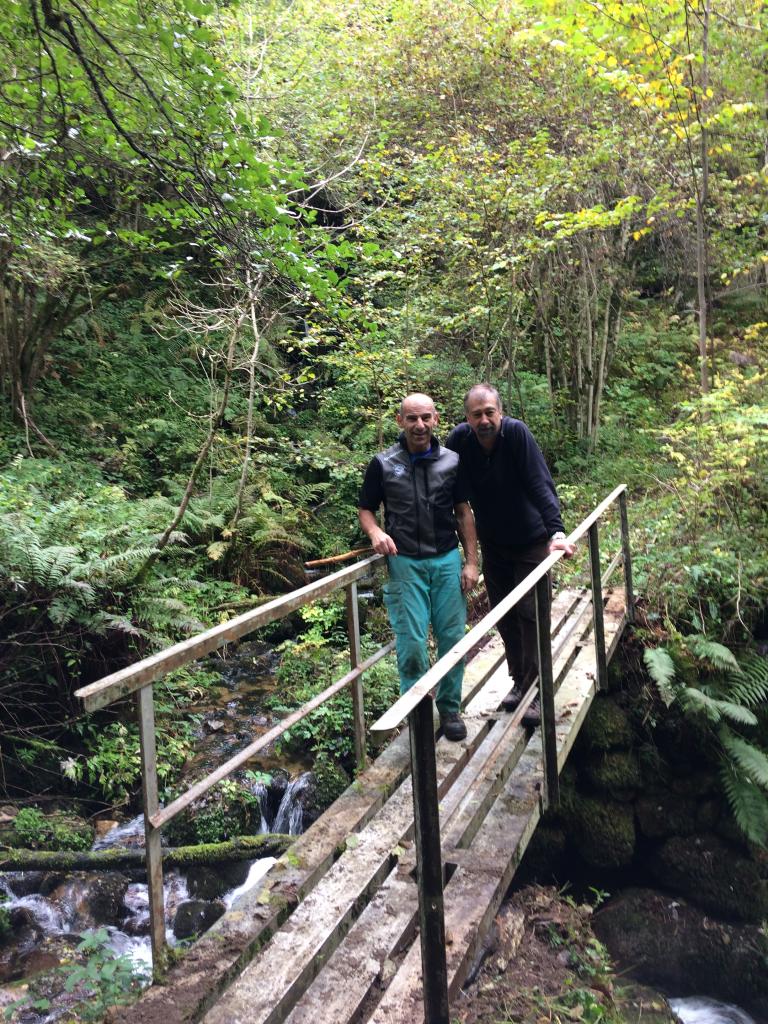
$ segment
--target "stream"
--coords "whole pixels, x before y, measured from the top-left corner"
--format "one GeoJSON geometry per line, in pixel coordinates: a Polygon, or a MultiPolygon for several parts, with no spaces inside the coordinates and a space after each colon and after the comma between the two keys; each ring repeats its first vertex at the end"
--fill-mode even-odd
{"type": "MultiPolygon", "coordinates": [[[[13,931],[11,940],[0,944],[0,1015],[5,1005],[24,994],[23,990],[4,986],[51,969],[68,960],[83,937],[101,928],[107,934],[106,946],[118,955],[129,957],[135,973],[149,981],[151,970],[148,887],[138,871],[88,873],[36,872],[0,872],[0,902],[9,913],[13,931]]],[[[242,643],[225,659],[211,656],[203,666],[218,673],[221,684],[206,692],[194,709],[199,718],[195,755],[185,767],[183,775],[189,784],[213,769],[254,738],[271,728],[277,720],[265,707],[265,699],[274,690],[276,654],[268,644],[256,641],[242,643]]],[[[276,858],[267,856],[247,864],[221,866],[221,871],[208,872],[226,879],[213,894],[196,891],[191,878],[172,868],[163,872],[167,941],[172,947],[192,932],[202,932],[242,894],[257,884],[276,858]]],[[[289,759],[269,748],[248,766],[273,777],[239,778],[258,797],[261,816],[258,831],[298,835],[304,830],[305,801],[313,785],[308,761],[289,759]]],[[[140,814],[97,837],[93,850],[144,847],[144,816],[140,814]]],[[[66,1013],[74,998],[61,991],[61,971],[57,990],[51,990],[51,1008],[45,1012],[25,1009],[19,1018],[26,1024],[52,1023],[66,1013]]]]}
{"type": "Polygon", "coordinates": [[[737,1006],[702,997],[691,997],[682,999],[670,998],[669,1003],[672,1009],[680,1019],[683,1024],[755,1024],[754,1019],[748,1014],[737,1006]]]}

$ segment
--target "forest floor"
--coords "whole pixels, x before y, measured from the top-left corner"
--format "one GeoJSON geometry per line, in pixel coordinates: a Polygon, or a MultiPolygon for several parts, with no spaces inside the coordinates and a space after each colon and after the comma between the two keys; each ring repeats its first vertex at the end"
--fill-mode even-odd
{"type": "Polygon", "coordinates": [[[592,1024],[663,1024],[677,1020],[661,995],[638,986],[621,984],[613,975],[609,957],[590,929],[593,908],[562,895],[556,888],[532,885],[515,892],[502,906],[483,949],[481,965],[470,973],[471,982],[452,1003],[451,1024],[564,1024],[571,1021],[592,1024]]]}

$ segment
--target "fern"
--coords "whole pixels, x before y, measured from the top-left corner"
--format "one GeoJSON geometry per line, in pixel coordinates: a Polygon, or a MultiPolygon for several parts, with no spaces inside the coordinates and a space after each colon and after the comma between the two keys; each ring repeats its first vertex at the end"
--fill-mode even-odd
{"type": "Polygon", "coordinates": [[[740,667],[734,654],[724,645],[709,640],[701,635],[693,635],[685,638],[684,642],[686,647],[701,661],[708,662],[716,669],[726,671],[741,672],[740,667]]]}
{"type": "Polygon", "coordinates": [[[746,776],[762,788],[768,789],[768,755],[762,750],[736,734],[726,727],[722,727],[719,733],[720,739],[724,749],[746,776]]]}
{"type": "Polygon", "coordinates": [[[671,706],[676,697],[676,692],[672,685],[676,672],[675,664],[668,652],[662,647],[656,648],[647,648],[643,655],[644,661],[651,677],[656,684],[663,701],[667,707],[671,706]]]}
{"type": "Polygon", "coordinates": [[[737,826],[750,841],[758,845],[764,846],[768,845],[768,796],[748,777],[734,768],[733,763],[725,759],[720,770],[720,782],[737,826]]]}
{"type": "Polygon", "coordinates": [[[742,658],[740,664],[741,672],[737,679],[731,680],[730,694],[732,698],[749,707],[755,707],[768,701],[768,660],[753,654],[748,654],[742,658]]]}

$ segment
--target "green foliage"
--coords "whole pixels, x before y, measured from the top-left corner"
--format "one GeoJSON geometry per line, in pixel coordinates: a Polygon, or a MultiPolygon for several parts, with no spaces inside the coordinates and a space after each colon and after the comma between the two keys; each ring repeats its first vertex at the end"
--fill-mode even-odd
{"type": "Polygon", "coordinates": [[[764,606],[768,575],[768,446],[765,374],[733,370],[717,379],[708,395],[679,405],[676,421],[658,432],[663,441],[661,449],[664,460],[655,476],[659,490],[635,511],[635,561],[638,585],[653,597],[653,611],[675,620],[692,633],[710,633],[722,638],[747,633],[764,606]]]}
{"type": "Polygon", "coordinates": [[[763,660],[750,653],[739,661],[729,649],[700,635],[685,637],[677,634],[666,648],[647,649],[644,653],[645,664],[667,707],[677,704],[684,714],[704,723],[721,756],[720,779],[727,799],[737,825],[750,841],[763,846],[768,845],[768,748],[765,725],[768,721],[768,671],[763,660]]]}
{"type": "Polygon", "coordinates": [[[225,779],[196,803],[191,811],[184,812],[168,824],[167,832],[168,840],[176,845],[219,843],[240,835],[251,835],[259,833],[262,814],[260,800],[251,787],[256,780],[269,784],[270,776],[259,773],[245,772],[247,781],[243,782],[233,779],[225,779]]]}
{"type": "MultiPolygon", "coordinates": [[[[333,645],[333,632],[329,637],[320,633],[316,622],[300,640],[283,644],[282,659],[278,671],[278,687],[269,702],[275,712],[285,714],[305,703],[349,670],[348,651],[333,645]]],[[[351,695],[346,690],[329,700],[295,725],[283,736],[282,743],[288,750],[310,750],[317,756],[322,755],[347,772],[354,770],[354,742],[351,695]]],[[[378,663],[363,675],[365,718],[368,725],[381,715],[399,696],[399,678],[392,660],[388,658],[378,663]]]]}
{"type": "Polygon", "coordinates": [[[81,851],[90,849],[93,842],[93,829],[84,822],[71,819],[64,815],[57,814],[46,816],[36,808],[22,808],[13,821],[14,838],[16,845],[21,848],[49,850],[64,850],[81,851]]]}
{"type": "MultiPolygon", "coordinates": [[[[137,997],[147,980],[143,974],[139,973],[130,957],[116,954],[109,948],[109,935],[106,929],[102,928],[85,934],[76,949],[85,962],[60,966],[51,973],[62,981],[64,991],[75,995],[75,1001],[69,1005],[68,1010],[78,1022],[100,1022],[109,1008],[129,1004],[137,997]]],[[[45,1011],[51,1007],[48,999],[35,999],[31,993],[24,998],[10,1005],[4,1011],[5,1019],[10,1021],[18,1011],[31,1010],[45,1011]]]]}
{"type": "MultiPolygon", "coordinates": [[[[84,781],[97,788],[107,801],[116,805],[129,803],[139,789],[141,778],[141,763],[138,727],[134,722],[126,723],[118,721],[104,726],[92,722],[84,723],[81,730],[88,746],[88,754],[69,758],[62,764],[65,777],[76,783],[84,781]]],[[[156,719],[157,775],[163,797],[174,782],[193,749],[193,727],[190,721],[170,715],[156,719]]]]}

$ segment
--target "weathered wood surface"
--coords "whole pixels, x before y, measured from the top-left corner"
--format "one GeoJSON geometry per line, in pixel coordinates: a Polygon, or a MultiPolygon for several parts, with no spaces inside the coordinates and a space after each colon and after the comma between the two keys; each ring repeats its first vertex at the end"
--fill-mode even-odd
{"type": "Polygon", "coordinates": [[[364,560],[255,608],[163,650],[76,691],[75,696],[81,699],[87,712],[97,710],[144,687],[174,669],[193,662],[229,642],[237,640],[301,607],[308,602],[333,593],[355,580],[368,576],[374,568],[384,565],[384,556],[374,555],[364,560]]]}
{"type": "MultiPolygon", "coordinates": [[[[453,997],[464,982],[484,935],[492,922],[541,814],[540,799],[543,781],[541,741],[539,730],[528,740],[516,724],[522,712],[501,716],[483,740],[470,763],[440,805],[443,859],[448,871],[457,866],[445,888],[445,922],[450,992],[453,997]]],[[[387,949],[380,932],[370,944],[365,929],[352,930],[287,1020],[292,1024],[309,1022],[367,1020],[374,1024],[412,1024],[423,1019],[420,942],[415,941],[396,970],[393,963],[403,936],[415,927],[417,916],[417,897],[414,889],[411,908],[398,902],[390,923],[392,940],[387,949]],[[336,991],[332,1016],[325,1016],[331,987],[336,991]],[[346,970],[351,958],[366,969],[346,970]]],[[[560,650],[560,673],[569,668],[556,696],[558,762],[562,765],[595,694],[595,653],[591,639],[573,650],[560,650]]],[[[623,624],[623,600],[611,594],[605,608],[606,633],[614,643],[623,624]]],[[[509,685],[503,668],[484,686],[485,699],[494,702],[509,685]]],[[[475,714],[486,714],[482,699],[475,698],[475,714]]],[[[410,862],[406,854],[398,867],[400,874],[410,862]]],[[[380,893],[398,877],[395,869],[380,893]]],[[[579,601],[568,608],[580,616],[579,601]]]]}
{"type": "MultiPolygon", "coordinates": [[[[413,940],[417,918],[417,894],[413,879],[412,816],[407,732],[403,732],[267,874],[261,887],[246,894],[191,950],[163,986],[155,986],[135,1005],[115,1017],[125,1024],[179,1024],[204,1019],[205,1024],[249,1023],[334,1024],[352,1020],[418,1021],[421,995],[419,942],[413,940]],[[222,995],[218,995],[240,970],[240,976],[222,995]],[[411,944],[398,968],[394,963],[411,944]]],[[[541,782],[541,753],[537,730],[531,742],[517,724],[523,708],[509,716],[497,710],[510,685],[505,666],[496,669],[502,648],[497,640],[479,652],[466,672],[464,695],[468,738],[462,745],[438,741],[438,773],[444,861],[454,867],[445,891],[451,992],[463,981],[485,928],[496,911],[538,819],[541,782]]],[[[583,592],[564,592],[553,604],[555,677],[563,680],[556,697],[558,761],[562,765],[594,694],[594,649],[583,633],[590,602],[583,592]]],[[[623,595],[610,597],[604,613],[610,657],[622,624],[623,595]]]]}

